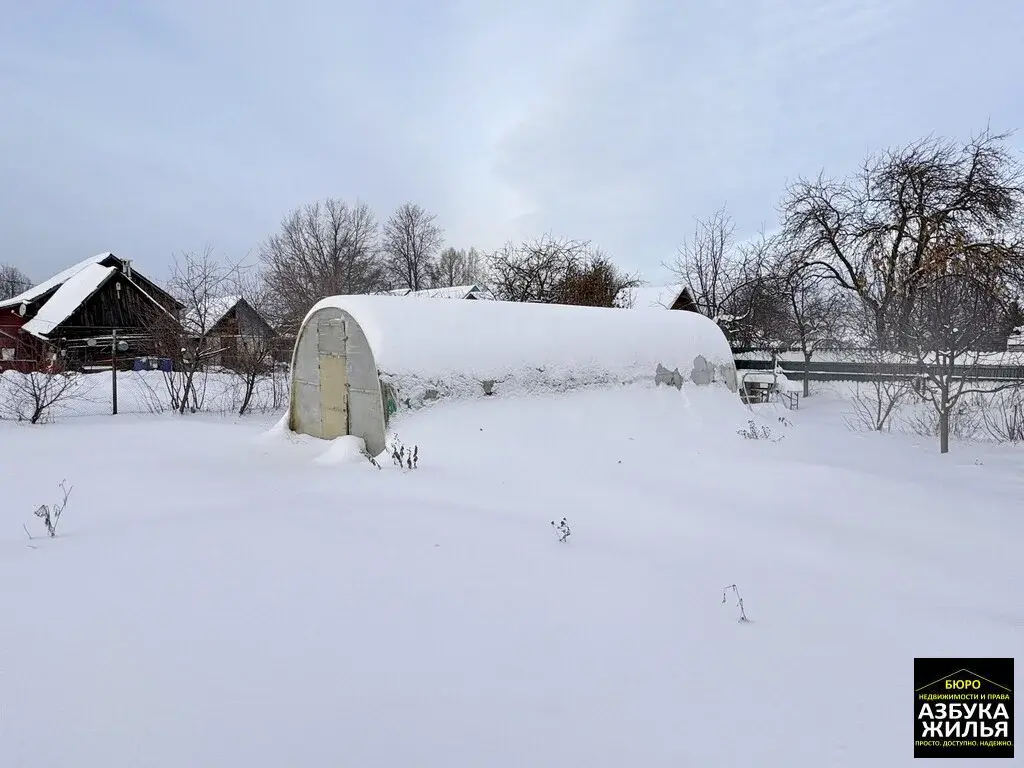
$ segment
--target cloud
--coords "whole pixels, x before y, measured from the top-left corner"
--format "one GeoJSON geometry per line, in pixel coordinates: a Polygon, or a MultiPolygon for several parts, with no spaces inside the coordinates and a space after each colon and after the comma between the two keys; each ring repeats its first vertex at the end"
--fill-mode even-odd
{"type": "Polygon", "coordinates": [[[0,235],[2,255],[39,277],[102,249],[128,253],[159,278],[173,252],[212,245],[235,258],[255,247],[291,208],[327,196],[366,200],[382,216],[407,199],[436,211],[452,245],[485,247],[546,232],[593,240],[632,268],[655,276],[698,217],[728,202],[744,234],[773,223],[775,204],[788,178],[826,168],[840,175],[856,165],[866,152],[933,132],[963,136],[992,119],[997,128],[1016,128],[1024,112],[1015,77],[1015,30],[1024,19],[1024,8],[1011,0],[984,6],[990,14],[949,0],[713,1],[695,4],[618,0],[507,3],[467,0],[353,2],[256,0],[241,5],[195,0],[100,0],[87,4],[43,0],[12,6],[0,31],[0,87],[9,119],[0,122],[0,201],[11,222],[0,235]]]}

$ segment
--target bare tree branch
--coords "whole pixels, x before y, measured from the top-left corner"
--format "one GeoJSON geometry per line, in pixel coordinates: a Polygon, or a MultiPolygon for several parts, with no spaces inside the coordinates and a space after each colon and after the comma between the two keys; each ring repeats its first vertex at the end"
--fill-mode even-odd
{"type": "Polygon", "coordinates": [[[589,252],[582,264],[571,264],[562,281],[560,303],[569,305],[613,308],[625,306],[631,291],[643,284],[638,274],[625,274],[604,252],[595,249],[589,252]]]}
{"type": "Polygon", "coordinates": [[[172,369],[164,374],[172,408],[180,413],[201,410],[203,392],[198,388],[198,375],[212,359],[222,352],[208,334],[223,313],[224,303],[239,273],[239,265],[217,261],[211,249],[207,248],[202,254],[187,252],[175,257],[166,289],[182,306],[181,317],[175,317],[154,307],[146,325],[160,356],[172,360],[172,369]]]}
{"type": "MultiPolygon", "coordinates": [[[[906,326],[899,330],[912,347],[918,370],[921,397],[933,406],[939,418],[940,453],[949,451],[949,420],[959,401],[966,394],[985,391],[969,385],[968,377],[957,370],[966,366],[975,367],[979,361],[979,341],[1002,321],[1001,287],[981,276],[952,273],[935,276],[919,285],[916,300],[906,326]]],[[[1002,387],[995,387],[989,391],[997,391],[1002,387]]]]}
{"type": "Polygon", "coordinates": [[[239,384],[241,391],[238,414],[243,415],[252,410],[260,383],[267,382],[271,385],[271,401],[265,405],[275,410],[284,404],[276,373],[277,357],[284,351],[280,337],[267,320],[268,310],[272,305],[272,292],[264,279],[250,269],[238,269],[228,279],[232,298],[239,300],[235,303],[230,353],[224,356],[223,365],[239,384]]]}
{"type": "Polygon", "coordinates": [[[545,235],[517,245],[509,243],[489,254],[487,259],[491,282],[490,287],[495,299],[518,302],[559,303],[566,275],[585,261],[590,248],[589,242],[545,235]]]}
{"type": "Polygon", "coordinates": [[[629,291],[642,283],[638,276],[624,273],[607,254],[595,248],[588,242],[545,235],[517,245],[509,243],[487,256],[490,292],[499,300],[522,302],[547,303],[604,307],[620,307],[627,300],[629,291]]]}
{"type": "Polygon", "coordinates": [[[6,264],[0,264],[0,300],[5,300],[17,296],[32,287],[32,282],[20,269],[12,265],[6,264]]]}
{"type": "Polygon", "coordinates": [[[964,145],[931,137],[869,157],[857,173],[842,181],[828,178],[800,179],[790,186],[781,204],[783,234],[791,250],[801,254],[802,266],[819,272],[841,288],[857,295],[873,319],[873,334],[881,348],[892,349],[903,345],[899,330],[906,327],[922,285],[954,261],[984,274],[1024,275],[1024,250],[1019,238],[1024,211],[1024,169],[1007,144],[1008,134],[995,134],[985,130],[964,145]]]}
{"type": "MultiPolygon", "coordinates": [[[[773,284],[783,297],[785,308],[778,334],[785,344],[800,351],[804,359],[805,367],[809,365],[815,352],[822,346],[838,347],[849,323],[851,307],[843,294],[822,270],[808,269],[790,270],[791,260],[787,254],[773,269],[774,273],[780,276],[773,284]]],[[[804,376],[803,393],[806,398],[810,394],[809,377],[804,376]]]]}
{"type": "Polygon", "coordinates": [[[259,249],[271,301],[265,309],[281,325],[294,331],[310,308],[319,300],[330,295],[369,293],[386,288],[385,273],[380,256],[377,221],[369,206],[358,202],[353,205],[334,199],[327,199],[293,211],[283,219],[280,231],[266,240],[259,249]]]}
{"type": "Polygon", "coordinates": [[[467,250],[449,247],[442,250],[436,261],[428,271],[430,287],[437,288],[471,285],[483,285],[487,283],[486,268],[482,256],[474,247],[467,250]]]}
{"type": "Polygon", "coordinates": [[[384,262],[394,286],[416,291],[430,287],[431,275],[436,273],[438,251],[443,242],[443,231],[436,221],[436,216],[427,212],[418,205],[407,202],[400,206],[387,221],[383,228],[382,247],[384,262]]]}
{"type": "Polygon", "coordinates": [[[852,359],[863,364],[868,374],[866,381],[857,383],[852,399],[852,414],[847,416],[847,424],[855,429],[863,429],[880,432],[889,431],[892,419],[903,404],[912,399],[914,395],[911,383],[904,377],[895,375],[890,371],[895,356],[882,350],[866,349],[851,353],[852,359]]]}
{"type": "Polygon", "coordinates": [[[736,240],[736,225],[724,206],[706,219],[696,221],[693,235],[680,246],[676,259],[666,266],[678,282],[688,289],[700,313],[716,321],[734,345],[745,346],[757,343],[777,343],[776,333],[785,310],[785,301],[776,284],[780,277],[769,269],[776,246],[775,240],[762,233],[754,241],[740,242],[736,240]]]}
{"type": "Polygon", "coordinates": [[[47,422],[52,418],[53,410],[60,404],[73,398],[82,382],[82,374],[67,367],[60,351],[44,345],[26,346],[22,356],[34,358],[29,372],[23,373],[12,371],[0,377],[0,407],[3,411],[0,416],[34,424],[47,422]]]}

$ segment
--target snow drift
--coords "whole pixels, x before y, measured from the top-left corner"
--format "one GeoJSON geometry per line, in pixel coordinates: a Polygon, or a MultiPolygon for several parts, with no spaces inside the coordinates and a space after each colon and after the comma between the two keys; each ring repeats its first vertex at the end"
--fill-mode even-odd
{"type": "Polygon", "coordinates": [[[913,765],[912,678],[914,657],[1019,656],[1024,625],[1020,448],[983,446],[944,456],[901,436],[849,434],[827,396],[813,398],[783,426],[770,406],[758,406],[783,441],[746,440],[734,433],[751,414],[725,388],[638,386],[534,397],[469,400],[407,414],[399,430],[404,444],[421,446],[420,469],[403,473],[389,461],[349,463],[355,440],[262,439],[267,420],[111,418],[28,429],[0,421],[0,458],[10,478],[0,510],[0,583],[6,585],[0,629],[0,765],[15,768],[277,768],[284,766],[383,768],[888,768],[913,765]],[[64,478],[74,489],[55,540],[31,511],[58,499],[64,478]],[[740,624],[734,597],[722,604],[723,586],[738,584],[750,623],[740,624]],[[559,543],[550,523],[567,516],[573,532],[568,543],[559,543]]]}

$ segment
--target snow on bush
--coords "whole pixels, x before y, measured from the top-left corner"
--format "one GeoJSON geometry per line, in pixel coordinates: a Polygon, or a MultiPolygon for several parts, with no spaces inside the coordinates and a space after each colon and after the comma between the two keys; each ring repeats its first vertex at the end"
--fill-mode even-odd
{"type": "Polygon", "coordinates": [[[419,452],[417,444],[410,449],[402,442],[397,433],[394,433],[388,448],[388,452],[391,457],[393,462],[398,469],[410,470],[418,468],[419,452]]]}
{"type": "Polygon", "coordinates": [[[747,427],[742,429],[737,430],[737,434],[748,440],[763,440],[773,442],[778,442],[782,440],[785,435],[777,435],[766,425],[759,425],[752,419],[747,421],[747,427]]]}

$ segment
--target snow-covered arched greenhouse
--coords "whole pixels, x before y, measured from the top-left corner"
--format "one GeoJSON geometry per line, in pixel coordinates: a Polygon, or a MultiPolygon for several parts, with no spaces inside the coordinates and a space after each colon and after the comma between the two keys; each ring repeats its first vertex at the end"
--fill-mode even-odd
{"type": "Polygon", "coordinates": [[[414,408],[433,400],[573,389],[585,386],[655,382],[679,386],[686,382],[737,390],[736,371],[730,347],[716,323],[696,313],[658,310],[626,310],[508,302],[413,299],[391,296],[362,295],[327,297],[312,308],[301,325],[293,353],[289,429],[326,440],[349,434],[362,438],[371,455],[383,452],[388,419],[397,409],[414,408]]]}

